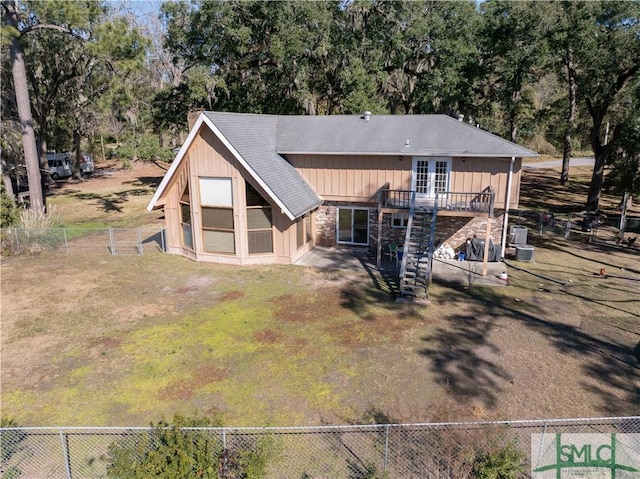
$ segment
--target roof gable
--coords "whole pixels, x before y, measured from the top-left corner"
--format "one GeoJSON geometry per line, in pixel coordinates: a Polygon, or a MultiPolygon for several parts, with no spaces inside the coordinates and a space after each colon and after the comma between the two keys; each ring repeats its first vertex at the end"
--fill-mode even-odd
{"type": "Polygon", "coordinates": [[[254,115],[204,112],[199,117],[147,207],[150,212],[156,205],[185,156],[188,149],[203,124],[207,126],[223,143],[250,175],[292,221],[320,205],[322,201],[293,166],[276,153],[275,145],[277,134],[277,117],[269,115],[254,115]],[[242,121],[238,121],[241,116],[242,121]]]}

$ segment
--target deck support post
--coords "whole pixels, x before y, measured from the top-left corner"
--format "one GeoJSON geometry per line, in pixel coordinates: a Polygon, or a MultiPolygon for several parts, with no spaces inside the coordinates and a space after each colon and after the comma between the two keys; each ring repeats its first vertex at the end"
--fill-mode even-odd
{"type": "Polygon", "coordinates": [[[383,217],[383,213],[381,205],[379,203],[378,208],[378,225],[377,244],[376,265],[379,270],[381,266],[382,252],[382,239],[383,217]]]}
{"type": "Polygon", "coordinates": [[[491,234],[491,218],[487,216],[487,221],[484,247],[483,256],[483,262],[482,275],[483,277],[487,276],[488,268],[488,263],[489,247],[491,239],[490,240],[491,234]]]}

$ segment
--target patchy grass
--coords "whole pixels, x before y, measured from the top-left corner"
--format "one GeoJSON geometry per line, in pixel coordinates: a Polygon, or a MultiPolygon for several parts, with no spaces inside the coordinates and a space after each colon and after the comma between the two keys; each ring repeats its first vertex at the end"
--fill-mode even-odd
{"type": "MultiPolygon", "coordinates": [[[[640,374],[632,350],[640,340],[640,272],[637,248],[600,241],[591,244],[550,236],[539,237],[530,231],[530,241],[535,247],[535,263],[514,263],[508,268],[510,287],[494,288],[476,284],[471,293],[461,284],[433,284],[428,305],[393,302],[390,292],[376,288],[366,272],[322,272],[307,268],[282,266],[233,267],[198,263],[168,255],[123,256],[47,255],[2,259],[2,312],[2,415],[25,425],[142,425],[178,413],[221,411],[229,425],[277,425],[344,424],[371,420],[406,421],[592,416],[640,413],[640,374]]],[[[152,189],[143,196],[126,196],[122,212],[104,209],[105,201],[78,196],[73,190],[54,199],[71,207],[67,222],[126,220],[129,201],[146,205],[152,189]]],[[[546,193],[560,202],[561,194],[554,190],[546,193]]],[[[147,178],[134,168],[125,173],[147,178]]],[[[578,202],[578,191],[566,201],[578,202]]],[[[98,194],[111,199],[108,188],[98,194]]]]}

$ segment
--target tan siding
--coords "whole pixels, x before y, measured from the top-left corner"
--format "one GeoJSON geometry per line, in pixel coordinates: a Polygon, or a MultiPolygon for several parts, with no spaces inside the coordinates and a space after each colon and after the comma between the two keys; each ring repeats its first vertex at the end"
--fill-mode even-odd
{"type": "MultiPolygon", "coordinates": [[[[306,155],[288,155],[288,159],[305,178],[316,192],[327,201],[348,201],[359,202],[376,201],[378,189],[388,182],[391,189],[406,190],[411,188],[412,156],[403,156],[401,162],[399,156],[327,155],[306,155]]],[[[449,190],[457,192],[480,192],[491,186],[496,190],[496,207],[504,207],[509,163],[510,159],[486,158],[461,158],[457,157],[452,159],[452,172],[449,190]]],[[[518,203],[521,162],[518,158],[514,172],[511,199],[512,208],[518,203]]]]}
{"type": "Polygon", "coordinates": [[[399,161],[399,156],[372,156],[354,155],[350,156],[336,155],[287,155],[288,159],[305,178],[316,192],[326,200],[370,201],[376,199],[378,191],[387,181],[392,189],[409,189],[411,176],[411,160],[408,156],[399,161]]]}
{"type": "MultiPolygon", "coordinates": [[[[181,167],[177,170],[171,185],[167,188],[165,209],[168,247],[170,252],[196,258],[200,261],[234,264],[253,264],[290,263],[293,255],[297,253],[295,249],[295,225],[280,210],[278,206],[272,204],[273,211],[274,253],[258,255],[249,255],[246,237],[245,178],[247,174],[243,167],[208,128],[202,128],[199,135],[195,138],[186,154],[181,167]],[[236,255],[231,255],[202,253],[202,244],[199,181],[199,177],[224,177],[232,179],[232,189],[234,208],[234,222],[236,233],[236,255]],[[181,239],[179,199],[187,180],[189,181],[192,207],[193,233],[195,254],[189,254],[181,245],[181,239]]],[[[255,188],[266,198],[268,197],[257,184],[250,180],[255,188]]]]}

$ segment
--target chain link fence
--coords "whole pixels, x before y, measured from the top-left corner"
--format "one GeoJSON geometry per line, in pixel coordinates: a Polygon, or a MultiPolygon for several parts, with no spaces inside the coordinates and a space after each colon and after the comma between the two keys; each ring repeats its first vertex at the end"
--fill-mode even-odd
{"type": "Polygon", "coordinates": [[[140,255],[165,251],[165,233],[164,228],[149,228],[140,227],[136,228],[6,228],[2,230],[2,253],[11,255],[26,254],[36,255],[44,253],[73,254],[82,253],[120,255],[140,255]]]}
{"type": "Polygon", "coordinates": [[[569,239],[590,242],[599,242],[622,243],[625,233],[632,236],[640,233],[640,218],[618,215],[593,214],[581,212],[562,212],[527,210],[509,210],[509,225],[526,226],[531,233],[536,233],[541,236],[563,237],[569,239]]]}
{"type": "MultiPolygon", "coordinates": [[[[532,462],[538,464],[543,451],[532,450],[532,437],[553,438],[558,434],[603,435],[626,438],[627,455],[636,469],[640,469],[640,416],[603,418],[463,423],[393,424],[353,426],[246,428],[185,428],[178,430],[183,440],[199,446],[209,443],[226,452],[253,452],[269,441],[272,453],[266,465],[266,472],[258,477],[285,479],[318,478],[418,478],[463,479],[476,477],[473,466],[482,455],[504,451],[506,447],[513,447],[524,468],[518,477],[530,477],[532,462]]],[[[114,473],[113,460],[124,450],[129,450],[128,459],[132,468],[140,455],[159,448],[167,439],[158,434],[158,428],[0,428],[0,444],[2,448],[2,478],[57,478],[68,479],[122,477],[114,473]]],[[[629,473],[619,470],[613,475],[583,477],[638,478],[638,472],[629,473]]],[[[224,475],[219,472],[219,477],[246,477],[242,475],[224,475]]]]}

